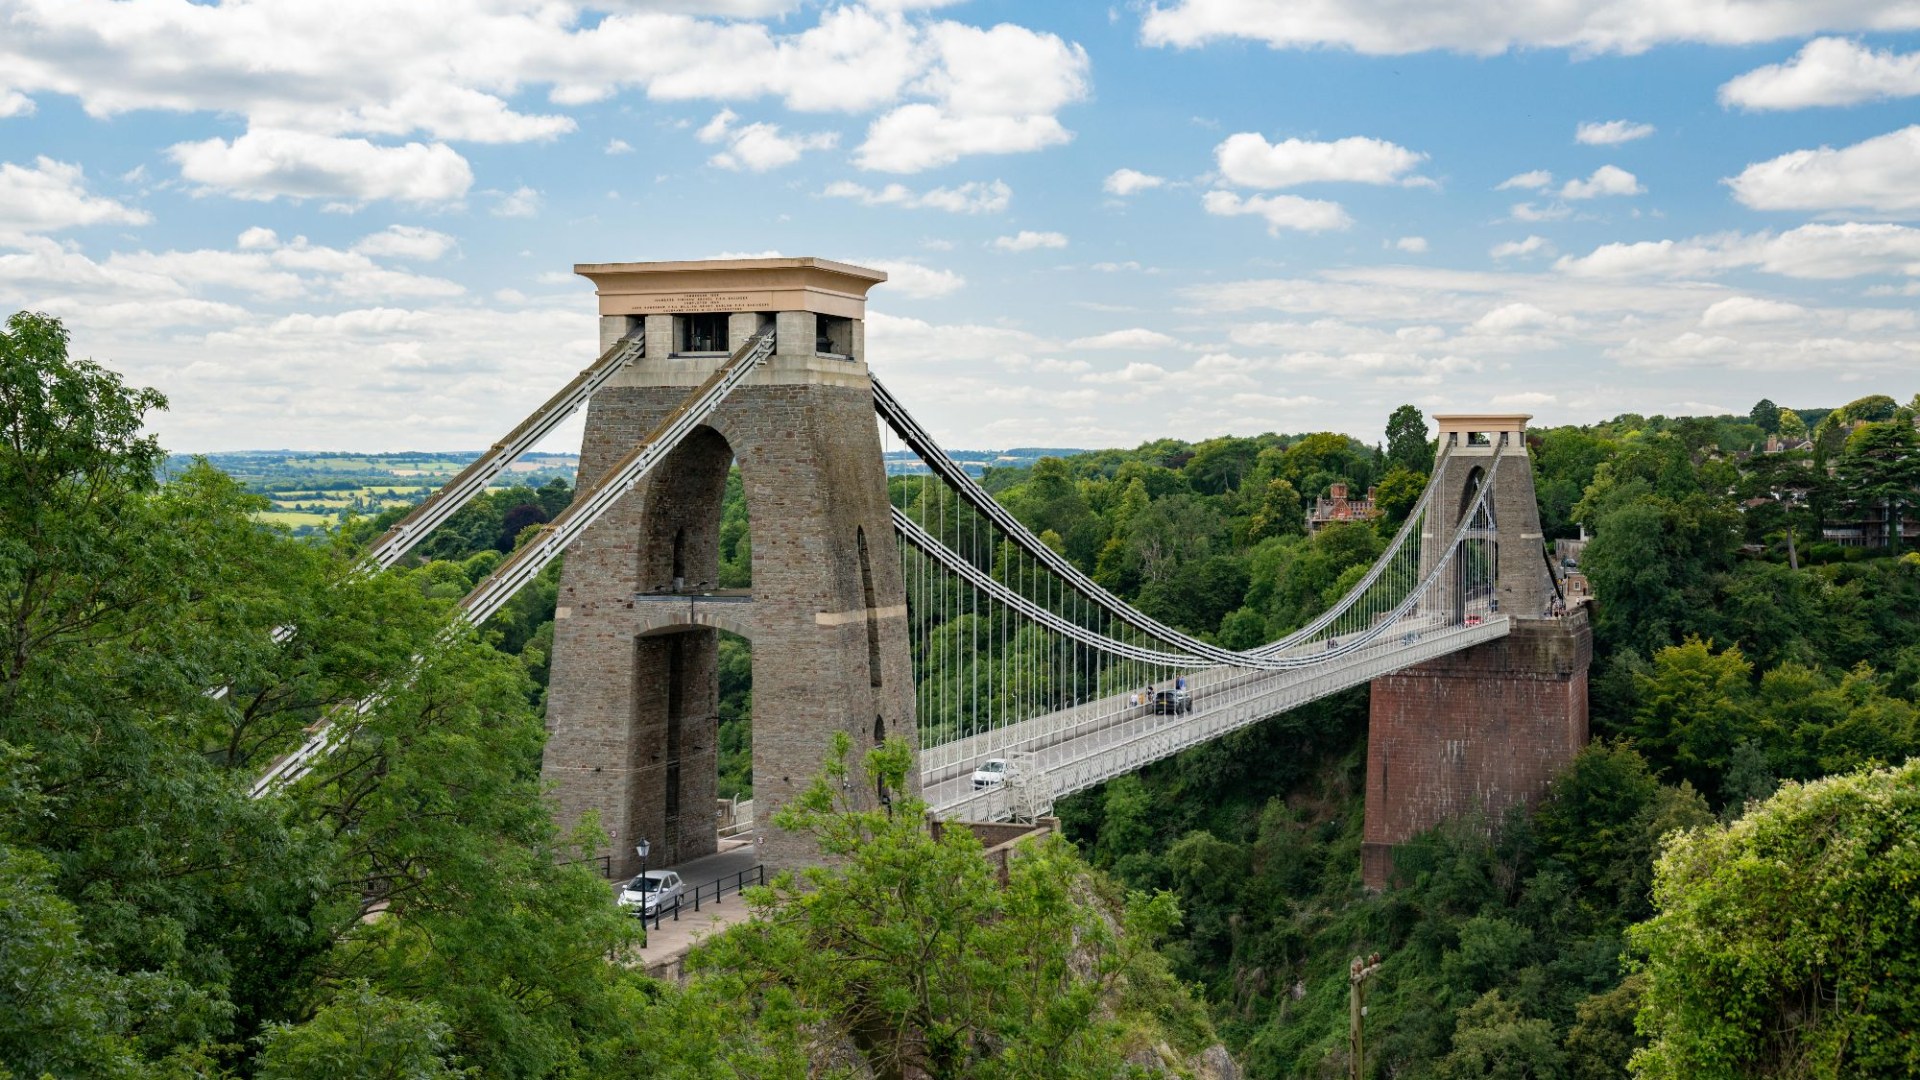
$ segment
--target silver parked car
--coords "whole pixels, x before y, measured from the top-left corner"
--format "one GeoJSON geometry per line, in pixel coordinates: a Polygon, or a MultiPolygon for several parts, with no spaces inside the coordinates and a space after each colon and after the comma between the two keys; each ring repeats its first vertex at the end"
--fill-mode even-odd
{"type": "Polygon", "coordinates": [[[671,871],[650,871],[636,876],[622,886],[618,899],[620,904],[645,917],[678,910],[686,889],[679,875],[671,871]]]}

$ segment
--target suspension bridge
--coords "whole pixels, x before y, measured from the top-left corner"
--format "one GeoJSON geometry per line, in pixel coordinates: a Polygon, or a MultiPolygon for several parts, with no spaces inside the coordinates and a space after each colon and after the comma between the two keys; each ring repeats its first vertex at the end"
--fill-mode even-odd
{"type": "MultiPolygon", "coordinates": [[[[588,409],[575,501],[460,603],[459,618],[479,626],[562,554],[543,771],[565,822],[593,812],[607,832],[616,873],[631,869],[630,841],[645,836],[670,864],[715,850],[718,631],[737,632],[752,642],[754,845],[773,866],[804,863],[810,852],[767,820],[817,773],[835,731],[863,748],[900,734],[918,749],[917,791],[935,816],[964,821],[1047,815],[1053,801],[1321,697],[1372,682],[1366,837],[1368,882],[1386,880],[1392,845],[1447,817],[1533,797],[1586,739],[1587,636],[1583,613],[1565,614],[1544,555],[1521,415],[1442,416],[1433,479],[1377,559],[1328,610],[1280,639],[1249,650],[1230,650],[1163,624],[1112,595],[996,503],[867,367],[863,302],[885,274],[823,259],[757,259],[577,266],[599,290],[602,356],[373,545],[367,568],[388,568],[575,411],[588,409]],[[729,472],[737,464],[751,522],[751,589],[717,589],[721,505],[729,472]],[[882,454],[907,449],[922,468],[889,479],[882,454]],[[974,780],[987,761],[1005,763],[999,782],[974,780]]],[[[353,731],[345,715],[323,720],[255,785],[258,795],[298,779],[353,731]]],[[[886,805],[897,796],[861,774],[855,761],[845,795],[858,805],[886,805]]]]}

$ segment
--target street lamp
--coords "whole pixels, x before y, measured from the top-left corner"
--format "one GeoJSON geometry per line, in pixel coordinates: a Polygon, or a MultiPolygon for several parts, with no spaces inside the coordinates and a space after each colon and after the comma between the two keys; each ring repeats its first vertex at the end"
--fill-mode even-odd
{"type": "Polygon", "coordinates": [[[635,846],[636,852],[642,863],[641,875],[639,880],[641,885],[640,891],[642,896],[641,905],[642,920],[644,924],[648,899],[648,885],[652,884],[646,873],[648,860],[650,852],[650,842],[642,837],[635,846]]]}

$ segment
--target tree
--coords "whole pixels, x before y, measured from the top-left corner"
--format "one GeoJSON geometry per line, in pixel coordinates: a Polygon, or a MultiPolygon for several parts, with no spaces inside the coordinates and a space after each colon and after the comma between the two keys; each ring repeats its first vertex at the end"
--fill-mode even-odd
{"type": "Polygon", "coordinates": [[[1410,404],[1403,404],[1394,410],[1386,424],[1387,447],[1386,456],[1390,467],[1397,467],[1414,473],[1425,474],[1432,468],[1434,453],[1428,437],[1428,426],[1422,411],[1410,404]]]}
{"type": "Polygon", "coordinates": [[[1382,512],[1382,522],[1388,526],[1399,526],[1417,503],[1427,484],[1426,474],[1413,472],[1395,465],[1379,483],[1375,491],[1375,507],[1382,512]]]}
{"type": "Polygon", "coordinates": [[[1780,426],[1780,409],[1770,399],[1762,398],[1750,409],[1749,420],[1767,434],[1778,433],[1780,426]]]}
{"type": "Polygon", "coordinates": [[[1807,426],[1798,413],[1790,409],[1779,409],[1777,427],[1778,433],[1787,439],[1804,439],[1807,435],[1807,426]]]}
{"type": "Polygon", "coordinates": [[[1659,650],[1653,657],[1653,672],[1635,679],[1639,705],[1628,731],[1660,771],[1689,780],[1697,789],[1717,792],[1720,777],[1738,743],[1755,733],[1750,702],[1751,666],[1736,645],[1715,653],[1710,642],[1691,637],[1684,644],[1659,650]]]}
{"type": "MultiPolygon", "coordinates": [[[[1130,897],[1116,923],[1103,909],[1070,847],[1058,837],[1024,847],[1009,863],[1006,884],[998,883],[970,830],[959,826],[928,833],[917,800],[897,800],[890,812],[857,810],[843,799],[850,739],[838,732],[822,775],[779,813],[779,825],[811,835],[834,866],[784,874],[765,890],[749,894],[757,916],[707,940],[687,959],[696,989],[783,1027],[810,1026],[827,1039],[852,1045],[876,1077],[1105,1077],[1126,1072],[1127,1028],[1162,1012],[1185,1032],[1182,1043],[1211,1038],[1205,1021],[1171,980],[1149,946],[1178,920],[1171,894],[1130,897]]],[[[866,754],[864,774],[901,791],[913,759],[908,744],[896,739],[866,754]]]]}
{"type": "Polygon", "coordinates": [[[1900,521],[1907,510],[1920,502],[1920,439],[1910,422],[1867,423],[1847,438],[1835,475],[1836,486],[1857,515],[1872,510],[1878,510],[1885,525],[1885,545],[1896,551],[1900,548],[1900,521]]]}
{"type": "Polygon", "coordinates": [[[1638,1026],[1651,1040],[1631,1061],[1636,1076],[1650,1078],[1707,1076],[1826,1077],[1909,1075],[1920,1069],[1920,1002],[1910,990],[1920,983],[1920,910],[1911,901],[1920,866],[1920,759],[1898,767],[1789,785],[1730,825],[1705,827],[1674,838],[1654,871],[1656,915],[1628,932],[1648,981],[1638,1026]]]}

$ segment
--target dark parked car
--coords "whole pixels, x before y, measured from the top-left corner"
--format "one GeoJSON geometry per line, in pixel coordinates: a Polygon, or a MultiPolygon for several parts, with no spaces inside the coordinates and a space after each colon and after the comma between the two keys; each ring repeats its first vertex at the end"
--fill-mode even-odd
{"type": "Polygon", "coordinates": [[[1173,714],[1190,713],[1192,709],[1191,695],[1189,691],[1183,689],[1157,690],[1151,707],[1155,714],[1173,714]]]}

